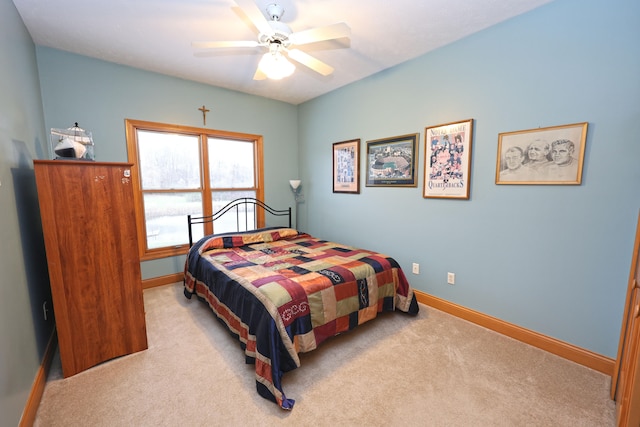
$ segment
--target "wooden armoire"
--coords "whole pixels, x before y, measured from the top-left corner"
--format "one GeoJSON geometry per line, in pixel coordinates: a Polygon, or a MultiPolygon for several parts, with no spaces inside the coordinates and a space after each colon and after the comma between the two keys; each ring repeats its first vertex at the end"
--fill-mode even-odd
{"type": "Polygon", "coordinates": [[[147,349],[147,340],[131,176],[132,164],[98,162],[79,160],[61,160],[41,161],[35,160],[34,166],[44,237],[62,369],[66,378],[110,359],[147,349]]]}
{"type": "Polygon", "coordinates": [[[639,215],[628,284],[626,302],[623,319],[617,360],[612,381],[612,396],[616,401],[616,410],[617,426],[622,427],[640,427],[640,215],[639,215]]]}

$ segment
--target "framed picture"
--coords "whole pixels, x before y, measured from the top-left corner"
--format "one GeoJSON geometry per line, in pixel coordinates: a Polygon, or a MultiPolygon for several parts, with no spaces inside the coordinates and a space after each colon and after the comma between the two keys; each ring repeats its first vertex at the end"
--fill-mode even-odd
{"type": "Polygon", "coordinates": [[[413,187],[417,187],[416,172],[417,143],[419,134],[417,133],[376,140],[367,141],[367,175],[366,186],[382,186],[413,187]]]}
{"type": "Polygon", "coordinates": [[[584,156],[588,122],[511,132],[499,133],[495,184],[564,185],[581,185],[584,156]]]}
{"type": "Polygon", "coordinates": [[[338,142],[333,144],[333,193],[346,193],[359,194],[360,190],[360,159],[360,139],[338,142]]]}
{"type": "Polygon", "coordinates": [[[473,118],[464,121],[454,122],[425,128],[425,161],[423,198],[442,198],[469,199],[471,156],[473,133],[473,118]]]}

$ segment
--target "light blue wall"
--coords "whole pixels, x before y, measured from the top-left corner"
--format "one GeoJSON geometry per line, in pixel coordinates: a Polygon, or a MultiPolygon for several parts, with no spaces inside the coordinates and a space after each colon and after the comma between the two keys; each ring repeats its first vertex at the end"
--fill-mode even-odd
{"type": "MultiPolygon", "coordinates": [[[[277,206],[293,204],[287,181],[301,173],[306,200],[301,207],[300,226],[315,235],[389,253],[401,262],[415,288],[453,302],[611,357],[615,357],[640,197],[639,140],[640,130],[640,4],[634,0],[594,1],[560,0],[425,56],[297,107],[41,47],[35,49],[11,0],[0,0],[0,204],[4,208],[0,223],[0,348],[0,424],[17,425],[53,324],[42,319],[39,307],[50,298],[46,273],[41,270],[43,251],[31,165],[34,158],[47,158],[48,128],[70,126],[76,121],[94,133],[98,160],[125,161],[124,118],[201,126],[200,105],[209,107],[208,127],[264,135],[266,200],[277,206]],[[331,193],[331,143],[356,138],[367,140],[415,132],[424,133],[424,127],[467,118],[476,119],[470,201],[422,199],[423,161],[420,157],[418,188],[363,188],[360,196],[331,193]],[[498,133],[582,121],[590,122],[582,186],[495,186],[494,179],[498,133]],[[455,287],[445,284],[448,270],[457,273],[455,287]],[[421,275],[409,274],[412,261],[421,264],[421,275]]],[[[143,277],[149,278],[182,271],[182,258],[143,263],[143,277]]]]}
{"type": "Polygon", "coordinates": [[[301,206],[300,222],[311,234],[389,253],[399,261],[416,289],[609,357],[616,355],[636,222],[640,206],[640,3],[635,0],[595,1],[559,0],[424,56],[299,106],[300,167],[307,201],[301,206]],[[361,177],[365,175],[366,140],[418,132],[424,138],[424,127],[471,118],[475,119],[470,200],[423,199],[424,143],[421,139],[417,188],[383,188],[362,186],[360,195],[332,194],[332,142],[362,138],[361,177]],[[495,186],[498,133],[589,121],[582,186],[495,186]],[[447,271],[456,273],[456,285],[446,285],[447,271]],[[410,274],[413,261],[420,264],[420,275],[410,274]]]}
{"type": "Polygon", "coordinates": [[[53,330],[53,320],[49,311],[49,321],[44,320],[42,305],[46,301],[51,310],[51,301],[32,161],[43,154],[45,137],[43,115],[34,45],[11,0],[0,0],[0,206],[2,210],[0,217],[0,319],[0,426],[14,426],[18,424],[42,359],[47,342],[53,330]]]}
{"type": "MultiPolygon", "coordinates": [[[[209,110],[206,128],[263,135],[264,139],[264,165],[265,201],[275,206],[292,206],[293,200],[287,181],[298,176],[297,108],[293,105],[162,75],[39,46],[37,52],[45,114],[46,129],[70,127],[77,121],[85,129],[92,131],[95,145],[96,161],[126,161],[125,118],[190,126],[203,127],[202,114],[198,109],[204,104],[209,110]]],[[[184,256],[167,259],[142,262],[143,279],[181,272],[184,268],[184,256]]]]}

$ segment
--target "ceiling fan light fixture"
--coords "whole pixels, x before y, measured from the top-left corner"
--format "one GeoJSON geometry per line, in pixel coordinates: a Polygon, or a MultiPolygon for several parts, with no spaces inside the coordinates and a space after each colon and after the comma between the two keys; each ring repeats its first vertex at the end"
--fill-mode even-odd
{"type": "Polygon", "coordinates": [[[269,17],[274,21],[280,21],[281,18],[284,13],[284,8],[280,5],[274,3],[266,6],[266,10],[269,17]]]}
{"type": "MultiPolygon", "coordinates": [[[[277,80],[290,76],[294,72],[296,67],[289,59],[326,77],[333,73],[334,69],[329,65],[293,46],[302,45],[343,38],[349,38],[351,30],[345,22],[293,32],[281,19],[285,9],[280,4],[268,2],[266,7],[267,19],[254,0],[235,0],[249,20],[258,31],[258,41],[227,41],[193,42],[192,46],[199,49],[222,48],[250,48],[261,47],[269,49],[269,52],[263,55],[253,76],[253,80],[260,81],[267,78],[277,80]]],[[[203,56],[201,52],[195,52],[196,56],[203,56]]]]}
{"type": "Polygon", "coordinates": [[[262,58],[258,67],[269,79],[278,80],[291,75],[295,71],[295,67],[279,50],[267,52],[262,58]]]}

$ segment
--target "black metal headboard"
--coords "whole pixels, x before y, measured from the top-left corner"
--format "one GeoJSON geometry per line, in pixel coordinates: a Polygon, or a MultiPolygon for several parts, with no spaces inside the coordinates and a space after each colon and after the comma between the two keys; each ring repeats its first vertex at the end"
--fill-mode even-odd
{"type": "Polygon", "coordinates": [[[273,216],[288,216],[288,227],[290,228],[292,224],[292,212],[291,207],[283,210],[278,210],[274,209],[258,199],[245,197],[236,199],[230,202],[212,215],[204,216],[198,216],[188,215],[189,247],[193,246],[192,227],[193,224],[202,224],[212,222],[218,219],[229,211],[235,210],[236,218],[236,231],[240,231],[240,214],[244,212],[245,231],[249,227],[247,211],[248,205],[253,205],[256,213],[259,207],[273,216]]]}

